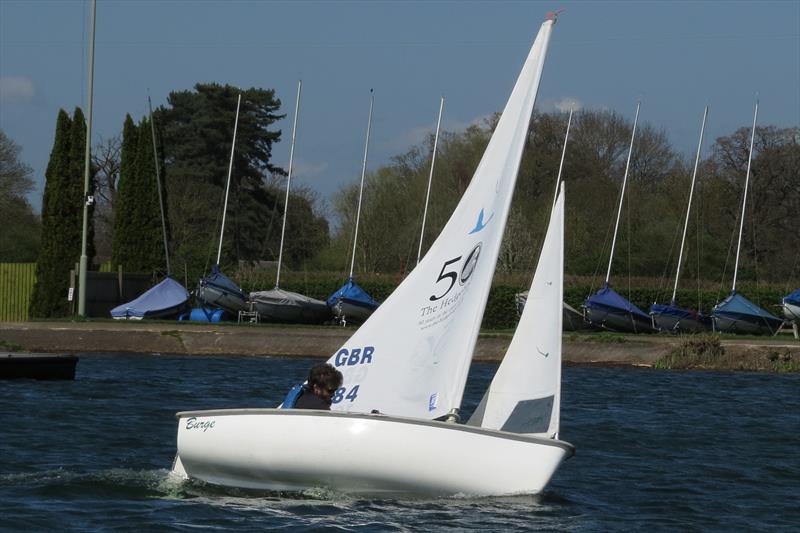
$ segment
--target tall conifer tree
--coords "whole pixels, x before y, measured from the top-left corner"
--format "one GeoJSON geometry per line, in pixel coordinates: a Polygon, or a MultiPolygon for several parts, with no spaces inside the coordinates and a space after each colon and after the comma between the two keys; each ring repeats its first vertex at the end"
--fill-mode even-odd
{"type": "Polygon", "coordinates": [[[68,273],[70,267],[69,258],[65,256],[62,244],[63,232],[62,233],[63,220],[61,213],[63,198],[62,182],[66,182],[69,170],[69,158],[71,134],[71,119],[64,110],[59,110],[53,147],[45,174],[45,187],[42,205],[42,229],[41,246],[36,267],[36,279],[29,310],[31,316],[43,318],[63,315],[67,313],[67,289],[69,284],[68,273]]]}
{"type": "Polygon", "coordinates": [[[117,209],[115,217],[114,262],[123,265],[127,271],[150,272],[164,270],[165,262],[155,164],[150,121],[146,117],[136,126],[128,115],[123,132],[123,148],[120,184],[117,197],[117,209]]]}
{"type": "Polygon", "coordinates": [[[135,206],[135,202],[131,188],[135,186],[135,163],[138,145],[139,132],[130,115],[126,115],[124,124],[121,154],[120,173],[115,204],[113,241],[112,242],[112,263],[116,266],[122,265],[126,269],[130,269],[129,263],[135,253],[135,228],[131,213],[135,206]]]}

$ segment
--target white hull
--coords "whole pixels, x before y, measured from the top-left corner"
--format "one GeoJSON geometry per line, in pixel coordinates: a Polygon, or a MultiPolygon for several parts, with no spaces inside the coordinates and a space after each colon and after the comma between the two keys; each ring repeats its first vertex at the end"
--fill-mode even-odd
{"type": "Polygon", "coordinates": [[[561,462],[575,453],[573,446],[561,441],[448,423],[386,416],[309,410],[239,409],[178,413],[177,455],[174,470],[185,476],[224,486],[270,490],[302,490],[317,486],[325,486],[350,492],[370,493],[387,491],[432,494],[502,495],[541,492],[561,462]]]}
{"type": "Polygon", "coordinates": [[[783,313],[787,320],[796,322],[800,323],[800,306],[791,304],[785,301],[784,301],[782,305],[783,309],[783,313]]]}

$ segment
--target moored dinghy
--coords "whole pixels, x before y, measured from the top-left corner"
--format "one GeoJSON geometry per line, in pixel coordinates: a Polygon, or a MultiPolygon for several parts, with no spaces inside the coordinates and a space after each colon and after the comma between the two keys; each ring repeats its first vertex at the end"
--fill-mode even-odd
{"type": "Polygon", "coordinates": [[[212,308],[220,308],[234,316],[248,308],[247,302],[248,296],[234,281],[221,272],[220,264],[228,200],[233,164],[241,98],[240,93],[237,102],[232,145],[226,187],[218,251],[216,262],[213,266],[210,274],[200,280],[195,291],[195,298],[201,305],[212,308]]]}
{"type": "Polygon", "coordinates": [[[651,318],[635,305],[620,295],[610,287],[609,283],[624,196],[630,165],[641,103],[639,103],[636,110],[629,150],[627,158],[616,219],[607,272],[604,283],[597,292],[586,299],[583,305],[585,312],[584,318],[593,326],[620,332],[639,333],[650,333],[655,331],[652,325],[651,318]]]}
{"type": "Polygon", "coordinates": [[[110,311],[113,319],[172,318],[176,317],[184,311],[188,309],[190,296],[185,287],[171,277],[171,268],[162,190],[154,121],[150,97],[148,96],[149,113],[154,156],[154,164],[160,211],[167,275],[163,280],[132,301],[116,307],[110,311]]]}
{"type": "Polygon", "coordinates": [[[737,249],[731,293],[725,300],[714,307],[712,314],[714,330],[726,333],[736,333],[758,335],[774,335],[780,328],[783,321],[736,292],[736,286],[748,190],[754,142],[758,112],[758,100],[755,106],[745,183],[744,188],[737,249]]]}
{"type": "Polygon", "coordinates": [[[370,89],[371,95],[365,146],[357,208],[350,268],[348,279],[342,287],[336,291],[327,299],[327,303],[337,321],[344,326],[347,322],[360,324],[368,319],[380,304],[374,299],[361,287],[354,280],[354,270],[361,210],[371,127],[374,97],[370,89]]]}
{"type": "Polygon", "coordinates": [[[229,313],[235,317],[239,312],[247,309],[248,294],[243,291],[238,285],[221,271],[219,265],[214,264],[209,274],[199,281],[198,286],[195,292],[195,299],[203,305],[210,308],[219,308],[229,313]]]}
{"type": "Polygon", "coordinates": [[[798,289],[783,297],[782,304],[783,313],[787,320],[800,324],[800,289],[798,289]]]}
{"type": "Polygon", "coordinates": [[[650,316],[612,289],[608,284],[604,284],[596,293],[587,298],[584,304],[588,320],[592,325],[618,332],[641,333],[652,333],[654,330],[650,316]]]}
{"type": "Polygon", "coordinates": [[[780,328],[784,321],[763,309],[740,294],[734,291],[722,302],[714,308],[713,317],[715,330],[727,333],[732,333],[758,335],[774,335],[780,328]]]}
{"type": "Polygon", "coordinates": [[[663,331],[688,332],[699,332],[711,330],[711,318],[696,311],[679,307],[676,299],[678,282],[682,264],[683,254],[696,179],[708,110],[708,105],[704,111],[691,184],[687,208],[672,297],[669,305],[658,304],[654,303],[650,309],[650,314],[653,318],[654,325],[663,331]]]}
{"type": "Polygon", "coordinates": [[[168,318],[175,317],[188,308],[189,294],[185,287],[170,277],[166,278],[148,290],[132,301],[118,306],[111,310],[111,316],[115,319],[121,319],[168,318]]]}
{"type": "Polygon", "coordinates": [[[321,323],[331,319],[331,310],[325,302],[294,292],[285,290],[280,288],[280,277],[287,220],[289,197],[293,166],[293,161],[300,101],[302,82],[299,80],[293,126],[288,171],[283,218],[275,287],[270,290],[251,292],[249,296],[251,309],[258,312],[262,320],[272,322],[307,323],[321,323]]]}
{"type": "Polygon", "coordinates": [[[342,287],[335,292],[328,298],[327,303],[333,314],[342,323],[353,323],[360,324],[367,320],[378,307],[380,303],[374,299],[360,286],[350,277],[342,287]]]}
{"type": "MultiPolygon", "coordinates": [[[[515,419],[511,426],[501,421],[502,409],[486,408],[479,426],[455,424],[492,279],[551,32],[553,19],[544,22],[474,177],[447,224],[420,263],[330,361],[344,373],[344,383],[334,396],[333,411],[260,409],[178,412],[178,450],[174,472],[216,484],[275,490],[302,490],[319,484],[354,492],[401,491],[429,493],[492,495],[541,492],[560,463],[574,452],[571,445],[556,439],[558,418],[551,409],[546,430],[516,421],[514,408],[508,420],[515,419]]],[[[551,245],[540,263],[559,265],[535,276],[548,290],[542,295],[536,286],[533,297],[544,300],[541,308],[557,332],[532,339],[538,349],[533,357],[554,356],[547,369],[559,369],[562,271],[563,195],[551,215],[551,245]]],[[[539,406],[542,393],[558,405],[552,371],[547,384],[522,392],[516,402],[524,407],[532,400],[539,406]]],[[[494,406],[495,394],[503,395],[503,385],[490,389],[490,406],[494,406]]]]}

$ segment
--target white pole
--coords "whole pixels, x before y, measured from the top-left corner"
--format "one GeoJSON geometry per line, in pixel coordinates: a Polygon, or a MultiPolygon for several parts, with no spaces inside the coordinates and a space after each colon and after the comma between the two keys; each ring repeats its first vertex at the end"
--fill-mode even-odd
{"type": "Polygon", "coordinates": [[[149,116],[151,124],[151,131],[154,154],[154,159],[155,165],[157,186],[162,227],[162,232],[164,244],[167,272],[167,276],[171,275],[170,263],[166,225],[160,178],[160,168],[158,159],[158,155],[153,117],[151,100],[149,94],[148,96],[149,116]]]}
{"type": "Polygon", "coordinates": [[[564,144],[562,150],[561,158],[559,168],[555,190],[553,203],[551,208],[551,212],[555,205],[557,199],[559,191],[563,167],[571,123],[573,115],[574,109],[570,109],[566,131],[564,144]]]}
{"type": "Polygon", "coordinates": [[[607,273],[605,280],[605,284],[608,285],[610,275],[618,229],[626,184],[627,180],[635,136],[638,120],[640,110],[641,102],[638,102],[632,132],[631,140],[625,170],[616,220],[615,227],[607,273]]]}
{"type": "Polygon", "coordinates": [[[682,259],[687,231],[693,196],[693,192],[695,187],[696,178],[704,135],[704,130],[708,113],[708,106],[706,106],[704,112],[701,128],[700,137],[698,143],[690,190],[688,203],[681,245],[679,253],[679,257],[671,303],[674,305],[676,301],[676,296],[678,284],[682,263],[682,259]]]}
{"type": "MultiPolygon", "coordinates": [[[[79,266],[78,316],[85,316],[87,267],[88,263],[87,251],[88,229],[88,209],[91,202],[89,197],[91,140],[92,126],[93,92],[94,53],[95,45],[96,7],[96,0],[92,0],[91,7],[91,14],[89,48],[89,62],[87,108],[87,129],[86,134],[84,172],[84,203],[83,208],[81,252],[79,266]]],[[[78,128],[82,125],[74,125],[78,128]]]]}
{"type": "Polygon", "coordinates": [[[426,221],[428,207],[430,194],[435,161],[437,150],[438,141],[442,116],[444,100],[444,96],[441,96],[440,105],[434,142],[432,154],[431,166],[430,170],[425,202],[423,215],[421,232],[418,251],[417,264],[420,262],[424,236],[424,232],[426,221]]]}
{"type": "Polygon", "coordinates": [[[237,104],[234,129],[233,136],[226,187],[225,197],[223,211],[222,224],[220,234],[220,238],[217,257],[216,264],[219,265],[223,240],[225,223],[229,193],[231,179],[236,137],[238,126],[239,113],[241,100],[241,93],[240,93],[237,100],[237,104]]]}
{"type": "Polygon", "coordinates": [[[279,284],[282,259],[282,253],[283,249],[288,209],[288,204],[293,165],[293,157],[296,139],[297,120],[298,120],[302,81],[298,80],[296,103],[293,125],[288,170],[287,184],[286,189],[281,237],[277,269],[275,290],[279,288],[279,284]]]}
{"type": "Polygon", "coordinates": [[[740,224],[736,258],[734,270],[732,292],[735,292],[737,278],[743,228],[749,180],[751,168],[752,155],[754,144],[754,140],[759,103],[757,99],[755,106],[754,116],[749,150],[745,184],[744,191],[740,224]]]}
{"type": "Polygon", "coordinates": [[[371,123],[374,100],[373,89],[370,89],[370,104],[367,130],[361,178],[357,211],[357,216],[356,220],[351,263],[349,277],[352,278],[354,269],[354,265],[359,226],[365,176],[371,127],[371,123]]]}

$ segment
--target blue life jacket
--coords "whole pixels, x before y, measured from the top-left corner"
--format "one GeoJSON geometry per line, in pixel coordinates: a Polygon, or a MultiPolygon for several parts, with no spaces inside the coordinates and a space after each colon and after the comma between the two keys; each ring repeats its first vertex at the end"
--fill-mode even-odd
{"type": "Polygon", "coordinates": [[[294,408],[296,402],[298,398],[302,395],[305,390],[305,386],[301,384],[297,384],[293,386],[287,394],[280,408],[285,409],[289,409],[294,408]]]}

